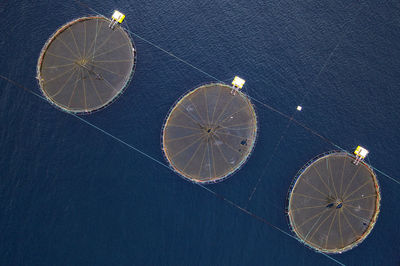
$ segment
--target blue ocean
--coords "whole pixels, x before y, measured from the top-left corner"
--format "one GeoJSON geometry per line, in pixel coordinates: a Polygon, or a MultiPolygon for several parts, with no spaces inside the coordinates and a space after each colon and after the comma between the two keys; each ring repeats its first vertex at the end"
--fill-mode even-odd
{"type": "Polygon", "coordinates": [[[17,82],[20,86],[0,78],[0,265],[340,265],[400,265],[400,166],[399,162],[400,150],[400,2],[396,0],[383,1],[300,1],[218,0],[210,1],[178,0],[116,1],[84,0],[84,4],[74,1],[0,1],[0,75],[17,82]],[[228,83],[237,75],[247,80],[244,91],[259,102],[253,101],[257,113],[259,130],[255,149],[245,166],[226,181],[203,188],[183,179],[157,162],[166,163],[161,150],[160,137],[164,119],[174,102],[189,90],[215,80],[206,73],[228,83]],[[115,8],[127,14],[124,26],[130,29],[137,51],[137,67],[129,87],[112,105],[96,113],[81,117],[93,126],[55,107],[30,92],[41,93],[35,74],[39,54],[48,37],[65,23],[81,16],[100,14],[110,17],[115,8]],[[317,155],[340,147],[351,152],[360,144],[371,151],[366,161],[376,168],[382,196],[379,218],[369,237],[357,247],[345,253],[328,257],[308,248],[293,238],[285,214],[286,200],[289,187],[298,170],[310,159],[317,155]],[[272,107],[306,126],[309,130],[266,106],[272,107]],[[149,158],[115,139],[120,139],[153,158],[149,158]],[[298,104],[304,108],[301,112],[295,111],[298,104]]]}

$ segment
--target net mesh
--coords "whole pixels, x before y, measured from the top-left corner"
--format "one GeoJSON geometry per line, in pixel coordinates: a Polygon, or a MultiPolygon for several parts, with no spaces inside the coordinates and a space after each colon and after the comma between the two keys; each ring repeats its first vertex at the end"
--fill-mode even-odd
{"type": "Polygon", "coordinates": [[[46,43],[43,48],[38,62],[37,75],[42,92],[50,102],[64,110],[76,113],[95,111],[109,104],[122,92],[129,82],[135,65],[135,50],[129,36],[122,27],[116,26],[113,30],[108,27],[110,21],[102,17],[84,17],[68,23],[60,28],[46,43]]]}
{"type": "Polygon", "coordinates": [[[351,249],[365,239],[372,229],[376,221],[379,211],[380,198],[379,187],[374,172],[365,164],[361,162],[357,165],[353,164],[355,158],[343,152],[336,152],[321,157],[307,164],[305,168],[300,171],[291,190],[289,198],[288,213],[291,226],[296,235],[306,244],[318,250],[329,253],[339,253],[351,249]]]}
{"type": "Polygon", "coordinates": [[[165,156],[173,168],[181,175],[193,181],[206,183],[219,181],[234,173],[246,161],[254,146],[257,130],[257,123],[255,111],[249,99],[243,94],[239,92],[234,95],[231,92],[232,88],[224,84],[214,83],[202,86],[190,92],[177,102],[168,115],[163,130],[163,148],[165,156]]]}

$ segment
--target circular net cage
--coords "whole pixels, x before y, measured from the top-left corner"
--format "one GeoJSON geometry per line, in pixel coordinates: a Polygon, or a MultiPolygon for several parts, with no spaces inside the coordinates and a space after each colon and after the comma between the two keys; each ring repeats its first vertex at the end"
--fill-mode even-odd
{"type": "Polygon", "coordinates": [[[103,17],[83,17],[67,23],[55,32],[48,40],[42,49],[37,66],[37,77],[42,92],[51,103],[65,111],[76,113],[88,113],[98,110],[107,106],[123,92],[132,77],[136,63],[136,53],[130,37],[124,29],[117,24],[113,30],[109,26],[110,20],[103,17]]]}
{"type": "Polygon", "coordinates": [[[379,213],[380,205],[380,191],[376,176],[372,169],[363,162],[354,165],[355,157],[345,152],[334,151],[318,156],[307,163],[297,174],[289,191],[287,212],[291,228],[298,237],[300,241],[312,248],[325,253],[340,253],[352,249],[360,243],[368,236],[375,224],[379,213]]]}
{"type": "Polygon", "coordinates": [[[241,92],[232,93],[232,87],[221,83],[213,83],[198,87],[185,95],[175,104],[169,113],[163,126],[162,139],[162,146],[164,154],[173,169],[182,176],[194,182],[203,183],[212,183],[220,181],[226,178],[236,171],[246,162],[254,147],[257,133],[257,122],[255,110],[249,99],[241,92]]]}

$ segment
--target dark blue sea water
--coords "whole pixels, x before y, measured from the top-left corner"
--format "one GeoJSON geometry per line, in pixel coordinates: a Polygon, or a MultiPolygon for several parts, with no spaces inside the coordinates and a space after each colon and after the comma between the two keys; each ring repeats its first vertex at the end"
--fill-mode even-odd
{"type": "MultiPolygon", "coordinates": [[[[207,191],[180,178],[170,171],[68,114],[58,110],[43,100],[1,79],[0,92],[0,265],[338,265],[333,261],[307,248],[297,241],[237,209],[207,191]]],[[[370,150],[369,163],[400,181],[400,138],[399,134],[400,76],[400,1],[386,1],[275,1],[239,0],[187,1],[92,1],[85,3],[108,17],[115,8],[127,14],[126,21],[132,31],[222,80],[230,81],[236,74],[246,79],[246,89],[249,95],[290,115],[301,103],[304,109],[294,117],[343,148],[352,151],[359,143],[370,150]]],[[[284,213],[287,192],[293,177],[306,161],[318,154],[336,148],[295,124],[288,125],[287,119],[259,104],[255,104],[259,122],[259,134],[255,150],[247,164],[227,181],[207,187],[290,233],[284,213]],[[247,198],[260,177],[261,181],[251,201],[247,198]],[[273,152],[283,133],[283,137],[277,149],[273,152]]],[[[173,102],[188,90],[212,79],[137,38],[133,37],[138,51],[138,62],[134,78],[125,93],[108,108],[83,118],[161,161],[164,161],[160,147],[160,132],[164,118],[173,102]]],[[[0,6],[0,74],[18,82],[35,92],[40,92],[35,78],[37,58],[45,41],[59,26],[72,19],[94,13],[73,1],[1,1],[0,6]]],[[[369,237],[359,247],[333,258],[347,265],[400,265],[399,184],[378,173],[382,196],[381,212],[376,225],[369,237]]]]}

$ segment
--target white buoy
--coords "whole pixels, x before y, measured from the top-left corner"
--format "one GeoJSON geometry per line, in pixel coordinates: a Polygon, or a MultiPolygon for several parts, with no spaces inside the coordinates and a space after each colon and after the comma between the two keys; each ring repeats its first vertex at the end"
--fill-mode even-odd
{"type": "Polygon", "coordinates": [[[297,106],[297,110],[300,111],[302,110],[302,106],[297,106]]]}

